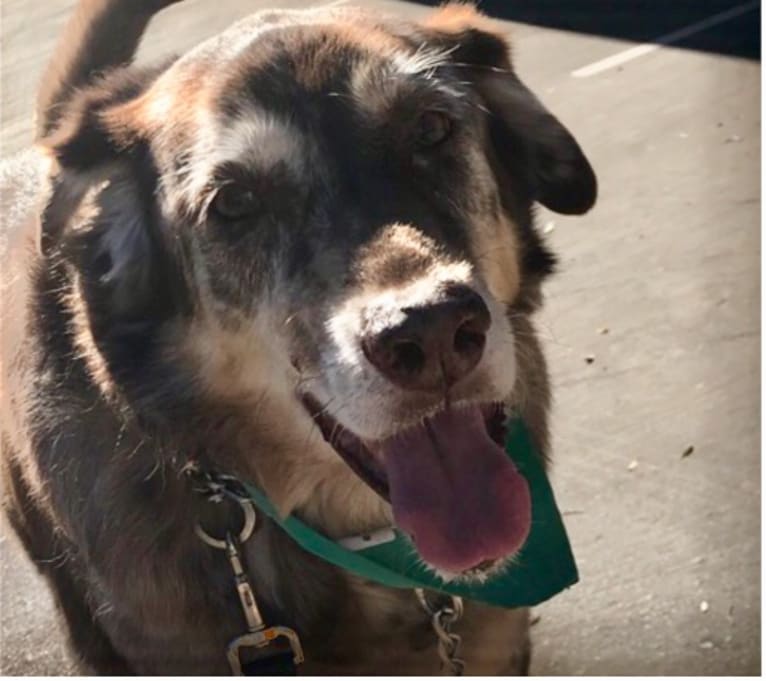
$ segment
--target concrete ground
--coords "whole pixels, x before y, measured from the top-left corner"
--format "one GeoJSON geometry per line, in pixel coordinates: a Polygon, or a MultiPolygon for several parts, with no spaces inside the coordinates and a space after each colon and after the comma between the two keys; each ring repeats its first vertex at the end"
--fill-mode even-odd
{"type": "MultiPolygon", "coordinates": [[[[704,37],[716,52],[692,50],[696,43],[668,46],[587,77],[573,77],[572,72],[633,46],[602,31],[586,34],[509,22],[518,72],[578,137],[600,176],[601,197],[597,208],[582,219],[562,218],[541,211],[540,220],[562,261],[560,274],[547,286],[547,306],[539,321],[551,363],[556,402],[553,421],[556,462],[553,481],[579,563],[581,583],[537,609],[533,673],[551,675],[760,674],[760,668],[760,206],[760,63],[736,56],[737,49],[715,49],[751,35],[758,11],[747,12],[709,29],[704,37]]],[[[6,531],[0,539],[0,671],[7,674],[62,674],[72,671],[44,588],[6,531]]],[[[8,154],[29,144],[35,84],[72,0],[2,0],[2,152],[8,154]]],[[[254,0],[188,0],[156,20],[145,43],[144,58],[191,45],[262,5],[287,4],[254,0]]],[[[428,10],[406,2],[375,2],[411,15],[428,10]]],[[[649,24],[643,38],[660,35],[680,26],[667,26],[653,33],[649,24]]],[[[702,18],[728,4],[718,1],[702,18]]]]}

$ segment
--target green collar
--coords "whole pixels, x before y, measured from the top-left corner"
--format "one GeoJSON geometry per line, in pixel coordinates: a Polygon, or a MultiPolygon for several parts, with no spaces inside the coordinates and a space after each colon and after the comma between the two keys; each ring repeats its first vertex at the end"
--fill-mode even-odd
{"type": "Polygon", "coordinates": [[[535,450],[528,432],[522,421],[516,418],[509,423],[505,449],[529,484],[532,500],[532,521],[530,533],[521,551],[506,569],[482,583],[457,581],[446,582],[421,564],[408,538],[394,528],[340,542],[329,539],[294,516],[280,517],[263,492],[250,485],[245,485],[255,504],[305,550],[347,571],[389,587],[429,589],[506,608],[537,605],[578,581],[578,575],[568,538],[540,457],[535,450]]]}

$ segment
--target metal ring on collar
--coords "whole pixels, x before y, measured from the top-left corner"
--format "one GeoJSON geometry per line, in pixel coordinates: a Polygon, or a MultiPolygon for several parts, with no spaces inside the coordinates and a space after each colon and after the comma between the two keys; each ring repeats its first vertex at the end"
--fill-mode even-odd
{"type": "MultiPolygon", "coordinates": [[[[242,528],[238,536],[238,540],[240,544],[244,543],[251,536],[256,524],[257,517],[252,500],[248,498],[244,498],[237,495],[230,495],[230,498],[235,500],[239,503],[243,510],[244,520],[242,528]]],[[[195,526],[195,533],[205,543],[212,547],[224,550],[227,548],[227,543],[226,538],[220,539],[213,537],[205,531],[198,522],[195,526]]]]}

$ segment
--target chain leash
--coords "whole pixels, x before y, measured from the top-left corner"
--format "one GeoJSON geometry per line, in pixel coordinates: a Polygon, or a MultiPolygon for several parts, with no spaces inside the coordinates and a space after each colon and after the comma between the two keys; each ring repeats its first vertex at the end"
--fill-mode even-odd
{"type": "Polygon", "coordinates": [[[461,637],[452,631],[452,627],[463,617],[463,603],[462,598],[456,596],[439,594],[431,594],[427,595],[423,589],[414,589],[422,608],[431,616],[431,625],[438,639],[437,651],[441,661],[441,668],[442,674],[452,676],[462,676],[465,668],[465,662],[460,656],[461,637]]]}

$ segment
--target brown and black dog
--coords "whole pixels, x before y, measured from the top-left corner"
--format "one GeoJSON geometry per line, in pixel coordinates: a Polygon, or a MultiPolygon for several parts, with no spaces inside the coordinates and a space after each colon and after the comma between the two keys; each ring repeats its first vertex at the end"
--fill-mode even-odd
{"type": "MultiPolygon", "coordinates": [[[[144,70],[127,65],[151,15],[169,1],[83,1],[45,81],[39,101],[39,140],[34,149],[6,162],[2,172],[2,325],[0,419],[5,511],[32,558],[52,583],[76,652],[91,671],[114,673],[226,673],[225,645],[245,628],[226,556],[202,543],[193,530],[208,506],[185,473],[191,465],[231,474],[260,486],[278,508],[337,538],[396,524],[410,536],[419,557],[437,572],[480,580],[512,559],[529,531],[529,500],[519,474],[503,454],[497,411],[515,409],[525,419],[543,456],[547,456],[548,385],[545,364],[531,319],[555,262],[532,223],[534,202],[569,215],[586,212],[596,200],[596,176],[572,136],[513,74],[508,45],[491,21],[466,4],[446,5],[419,24],[344,6],[257,13],[177,59],[144,70]]],[[[263,519],[244,548],[249,574],[267,620],[297,629],[306,649],[305,673],[436,673],[440,667],[429,622],[412,593],[363,582],[301,551],[278,527],[263,519]]],[[[460,630],[469,674],[525,673],[529,662],[528,612],[468,604],[460,630]]]]}

